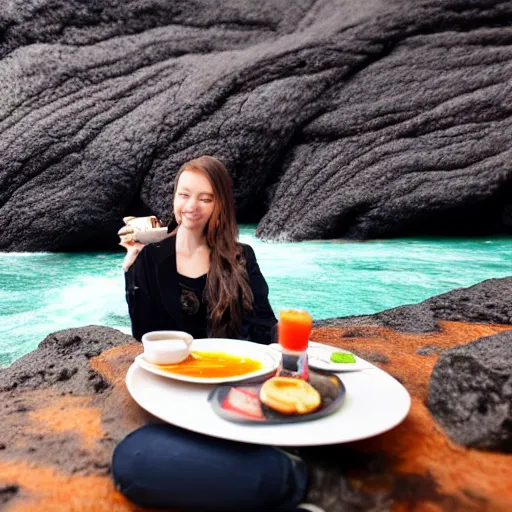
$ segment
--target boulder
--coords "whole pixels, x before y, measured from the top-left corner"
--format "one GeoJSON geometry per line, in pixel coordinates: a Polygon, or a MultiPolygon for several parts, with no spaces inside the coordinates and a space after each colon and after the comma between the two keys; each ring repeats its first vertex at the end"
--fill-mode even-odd
{"type": "Polygon", "coordinates": [[[152,213],[168,221],[171,201],[171,183],[181,163],[205,153],[220,157],[233,173],[239,221],[260,221],[257,234],[268,241],[339,237],[361,239],[423,233],[474,234],[512,231],[512,186],[510,109],[512,68],[512,4],[502,0],[479,3],[450,0],[395,1],[391,2],[330,0],[320,3],[307,0],[264,0],[256,8],[249,2],[199,0],[191,4],[152,0],[86,2],[80,1],[28,0],[22,3],[9,1],[0,5],[0,81],[3,85],[0,101],[0,250],[19,251],[115,248],[122,216],[152,213]]]}
{"type": "Polygon", "coordinates": [[[433,416],[443,427],[451,439],[459,444],[466,446],[512,453],[512,331],[507,331],[491,336],[482,338],[467,344],[444,351],[435,365],[430,381],[428,397],[428,407],[433,416]]]}
{"type": "MultiPolygon", "coordinates": [[[[0,421],[2,428],[0,449],[3,462],[16,460],[39,465],[40,469],[53,468],[62,473],[104,474],[108,471],[112,449],[117,441],[137,426],[148,421],[149,416],[131,404],[123,385],[127,364],[140,350],[140,344],[131,337],[111,328],[96,326],[89,326],[57,332],[49,335],[39,344],[37,349],[17,360],[5,369],[0,370],[0,393],[3,406],[0,410],[0,421]],[[114,351],[120,348],[124,355],[116,358],[120,369],[113,366],[108,373],[102,367],[108,359],[109,349],[114,351]]],[[[54,507],[48,505],[39,510],[59,510],[58,506],[54,507]]]]}
{"type": "Polygon", "coordinates": [[[0,392],[42,389],[53,387],[64,393],[92,394],[101,392],[110,387],[99,374],[89,368],[88,361],[109,349],[133,341],[132,337],[110,328],[97,326],[84,327],[65,330],[50,334],[38,345],[37,349],[16,360],[5,370],[0,372],[0,392]]]}
{"type": "MultiPolygon", "coordinates": [[[[511,451],[512,427],[512,400],[511,396],[512,376],[511,356],[512,346],[512,335],[506,326],[512,325],[512,278],[488,279],[470,287],[457,289],[428,299],[418,304],[402,306],[370,315],[331,319],[315,322],[315,327],[322,329],[333,328],[344,329],[345,344],[368,338],[373,331],[367,326],[374,326],[400,332],[420,335],[425,334],[425,344],[416,348],[416,354],[430,360],[439,358],[429,381],[428,405],[432,414],[445,429],[452,440],[462,445],[505,452],[511,451]],[[448,322],[470,322],[475,325],[502,325],[506,332],[487,337],[484,330],[475,341],[467,345],[461,343],[457,330],[452,331],[453,347],[440,343],[431,343],[431,338],[436,332],[443,333],[448,322]]],[[[384,362],[383,353],[393,349],[382,345],[382,335],[377,342],[357,344],[356,353],[373,362],[384,362]]],[[[386,341],[393,344],[395,340],[390,336],[386,341]]],[[[403,347],[396,347],[397,355],[403,347]]]]}

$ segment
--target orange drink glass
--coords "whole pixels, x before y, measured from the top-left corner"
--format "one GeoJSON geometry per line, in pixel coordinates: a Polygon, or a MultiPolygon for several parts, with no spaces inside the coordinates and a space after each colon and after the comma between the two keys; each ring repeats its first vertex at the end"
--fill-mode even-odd
{"type": "Polygon", "coordinates": [[[308,312],[300,310],[281,310],[278,325],[278,341],[282,348],[288,351],[299,352],[304,352],[308,346],[309,338],[312,327],[312,318],[308,312]]]}

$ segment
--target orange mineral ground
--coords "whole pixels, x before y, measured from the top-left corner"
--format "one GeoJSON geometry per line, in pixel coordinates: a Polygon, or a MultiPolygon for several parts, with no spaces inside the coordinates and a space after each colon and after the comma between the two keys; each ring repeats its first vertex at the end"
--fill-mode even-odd
{"type": "MultiPolygon", "coordinates": [[[[395,429],[371,439],[328,449],[332,458],[339,454],[340,470],[351,486],[351,492],[375,496],[375,502],[394,511],[512,511],[512,455],[467,449],[451,442],[430,415],[425,405],[429,378],[439,350],[461,344],[511,328],[511,326],[454,322],[439,322],[439,331],[425,334],[403,334],[379,327],[359,326],[313,329],[312,339],[348,349],[373,362],[400,380],[413,396],[412,408],[406,420],[395,429]],[[415,352],[426,345],[431,355],[420,355],[415,352]]],[[[91,379],[102,377],[96,393],[89,390],[66,392],[58,383],[43,389],[12,389],[1,392],[0,423],[2,427],[0,442],[0,508],[7,512],[50,511],[124,512],[142,510],[129,502],[115,490],[109,475],[109,463],[113,447],[127,433],[145,423],[157,421],[139,408],[127,393],[124,383],[125,374],[134,357],[142,351],[139,343],[129,343],[115,347],[87,360],[91,379]]],[[[76,375],[65,376],[71,384],[76,375]]],[[[317,456],[321,457],[325,450],[319,449],[317,456]]]]}

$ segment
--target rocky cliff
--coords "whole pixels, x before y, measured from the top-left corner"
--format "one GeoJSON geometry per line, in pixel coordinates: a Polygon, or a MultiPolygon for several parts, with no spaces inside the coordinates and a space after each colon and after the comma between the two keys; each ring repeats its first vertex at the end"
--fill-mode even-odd
{"type": "Polygon", "coordinates": [[[512,231],[512,181],[511,152],[512,5],[507,1],[423,0],[419,1],[267,0],[253,4],[236,0],[181,2],[146,0],[87,2],[76,0],[6,0],[0,7],[0,250],[63,250],[114,247],[121,217],[151,212],[167,220],[171,198],[171,181],[181,163],[204,153],[223,159],[234,176],[238,216],[241,221],[259,221],[258,236],[273,241],[336,237],[362,239],[423,233],[470,234],[512,231]]]}
{"type": "MultiPolygon", "coordinates": [[[[512,278],[486,282],[473,287],[448,293],[420,304],[393,310],[395,328],[382,325],[388,311],[359,321],[338,319],[315,326],[313,339],[351,350],[384,369],[402,382],[412,396],[412,408],[404,422],[390,431],[370,439],[339,446],[302,450],[311,467],[314,484],[306,498],[331,512],[352,511],[482,511],[505,512],[512,509],[512,428],[512,403],[510,399],[510,349],[512,338],[512,323],[498,315],[507,307],[512,278]],[[477,318],[470,312],[479,306],[484,295],[489,298],[485,306],[488,317],[481,313],[477,318]],[[408,329],[417,323],[422,324],[422,329],[408,329]],[[434,309],[433,303],[445,305],[434,309]]],[[[137,406],[128,394],[124,384],[125,373],[142,347],[130,337],[110,328],[91,326],[59,332],[48,336],[37,349],[0,372],[0,423],[0,503],[7,512],[44,511],[54,510],[76,512],[90,510],[93,503],[95,512],[130,512],[141,510],[126,501],[113,487],[109,473],[109,463],[113,447],[127,433],[143,424],[156,421],[137,406]]]]}

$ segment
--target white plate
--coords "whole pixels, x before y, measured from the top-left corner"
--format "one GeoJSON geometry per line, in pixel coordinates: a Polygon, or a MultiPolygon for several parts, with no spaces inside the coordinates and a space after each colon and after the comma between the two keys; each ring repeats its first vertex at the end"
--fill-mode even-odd
{"type": "Polygon", "coordinates": [[[193,377],[162,370],[159,366],[147,361],[142,353],[136,357],[136,361],[143,369],[160,376],[175,380],[192,383],[207,384],[216,384],[241,381],[268,374],[274,371],[280,363],[281,355],[267,346],[251,342],[231,339],[215,338],[208,339],[196,339],[192,342],[191,349],[192,352],[221,352],[236,356],[243,356],[261,362],[264,366],[259,370],[241,375],[231,377],[213,378],[193,377]]]}
{"type": "MultiPolygon", "coordinates": [[[[334,363],[328,360],[333,352],[338,352],[352,354],[352,352],[335,347],[326,345],[316,342],[310,341],[307,351],[308,357],[308,366],[313,369],[329,371],[336,373],[364,370],[365,369],[375,368],[375,366],[353,354],[355,358],[355,363],[334,363]]],[[[280,344],[272,344],[268,347],[280,352],[281,348],[280,344]]]]}
{"type": "Polygon", "coordinates": [[[214,437],[255,444],[282,446],[302,446],[325,445],[349,442],[371,437],[391,429],[403,421],[409,410],[411,401],[407,390],[397,381],[387,373],[375,367],[361,371],[338,374],[346,388],[346,399],[341,409],[329,416],[308,422],[280,425],[242,425],[227,421],[217,416],[207,400],[208,394],[215,386],[198,386],[194,384],[167,379],[145,371],[136,362],[131,365],[126,377],[126,382],[129,393],[139,405],[150,413],[164,421],[185,429],[214,437]]]}

